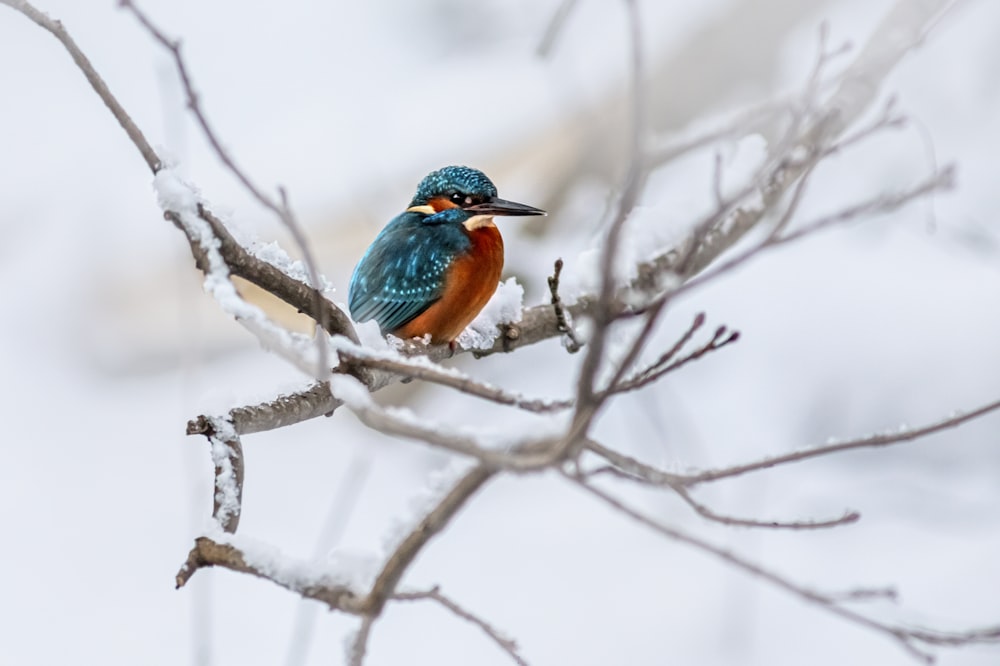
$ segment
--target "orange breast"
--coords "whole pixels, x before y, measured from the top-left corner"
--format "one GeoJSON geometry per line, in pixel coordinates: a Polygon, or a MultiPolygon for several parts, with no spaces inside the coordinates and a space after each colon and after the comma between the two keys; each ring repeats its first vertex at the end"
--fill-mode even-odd
{"type": "Polygon", "coordinates": [[[491,224],[469,231],[472,247],[468,253],[455,259],[449,269],[443,289],[442,296],[425,311],[393,333],[400,338],[421,337],[429,333],[433,343],[439,344],[453,341],[479,313],[495,292],[501,276],[503,265],[503,240],[497,228],[491,224]]]}

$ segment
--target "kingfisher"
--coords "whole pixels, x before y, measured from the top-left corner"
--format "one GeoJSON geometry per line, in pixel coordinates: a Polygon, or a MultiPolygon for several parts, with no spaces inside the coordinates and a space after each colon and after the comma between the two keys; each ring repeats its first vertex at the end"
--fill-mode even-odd
{"type": "Polygon", "coordinates": [[[546,215],[545,211],[531,206],[498,198],[496,186],[483,172],[466,166],[448,166],[429,173],[420,183],[407,209],[389,222],[377,236],[354,270],[349,286],[349,307],[352,317],[359,322],[375,319],[384,335],[389,333],[404,339],[429,335],[432,343],[454,345],[456,338],[484,307],[497,289],[504,261],[503,240],[494,222],[494,216],[546,215]]]}

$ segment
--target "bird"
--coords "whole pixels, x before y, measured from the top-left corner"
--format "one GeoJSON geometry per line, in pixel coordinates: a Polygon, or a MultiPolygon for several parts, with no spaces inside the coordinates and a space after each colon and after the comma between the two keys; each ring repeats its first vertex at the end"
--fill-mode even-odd
{"type": "Polygon", "coordinates": [[[348,304],[352,318],[357,322],[376,321],[383,335],[390,334],[402,339],[430,337],[431,344],[448,343],[454,350],[457,337],[479,313],[497,289],[504,261],[503,239],[494,222],[494,216],[523,216],[546,215],[545,210],[499,198],[494,184],[482,171],[469,167],[452,165],[433,171],[421,180],[408,207],[381,230],[355,268],[350,281],[348,304]]]}

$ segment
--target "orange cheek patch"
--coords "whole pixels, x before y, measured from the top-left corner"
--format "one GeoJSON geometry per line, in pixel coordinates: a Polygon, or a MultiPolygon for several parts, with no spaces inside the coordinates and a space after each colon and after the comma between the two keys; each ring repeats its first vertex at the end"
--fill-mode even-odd
{"type": "Polygon", "coordinates": [[[440,197],[436,197],[429,200],[428,203],[434,210],[436,212],[459,207],[448,198],[440,197]]]}

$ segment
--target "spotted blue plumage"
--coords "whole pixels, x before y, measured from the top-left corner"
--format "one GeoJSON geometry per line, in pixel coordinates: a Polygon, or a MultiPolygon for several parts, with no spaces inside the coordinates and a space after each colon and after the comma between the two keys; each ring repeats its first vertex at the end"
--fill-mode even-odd
{"type": "Polygon", "coordinates": [[[432,197],[441,195],[453,190],[460,193],[485,197],[496,197],[498,193],[494,184],[485,174],[478,170],[469,167],[459,166],[449,166],[430,173],[419,184],[411,206],[426,204],[432,197]]]}
{"type": "Polygon", "coordinates": [[[384,333],[400,328],[425,310],[441,296],[447,270],[455,256],[467,251],[472,244],[461,226],[461,221],[451,219],[467,217],[462,210],[451,209],[434,215],[428,215],[417,212],[406,212],[396,217],[382,230],[355,269],[350,284],[349,305],[353,319],[361,322],[375,319],[384,333]]]}
{"type": "MultiPolygon", "coordinates": [[[[349,307],[353,318],[360,322],[375,319],[384,334],[400,328],[419,315],[441,297],[447,272],[454,259],[470,250],[471,242],[463,224],[473,214],[459,208],[450,208],[433,214],[417,211],[404,212],[389,222],[376,238],[354,270],[349,287],[349,307]]],[[[434,197],[455,193],[477,197],[496,197],[497,191],[493,183],[480,171],[466,167],[452,166],[432,172],[421,181],[409,207],[424,206],[434,197]]]]}

